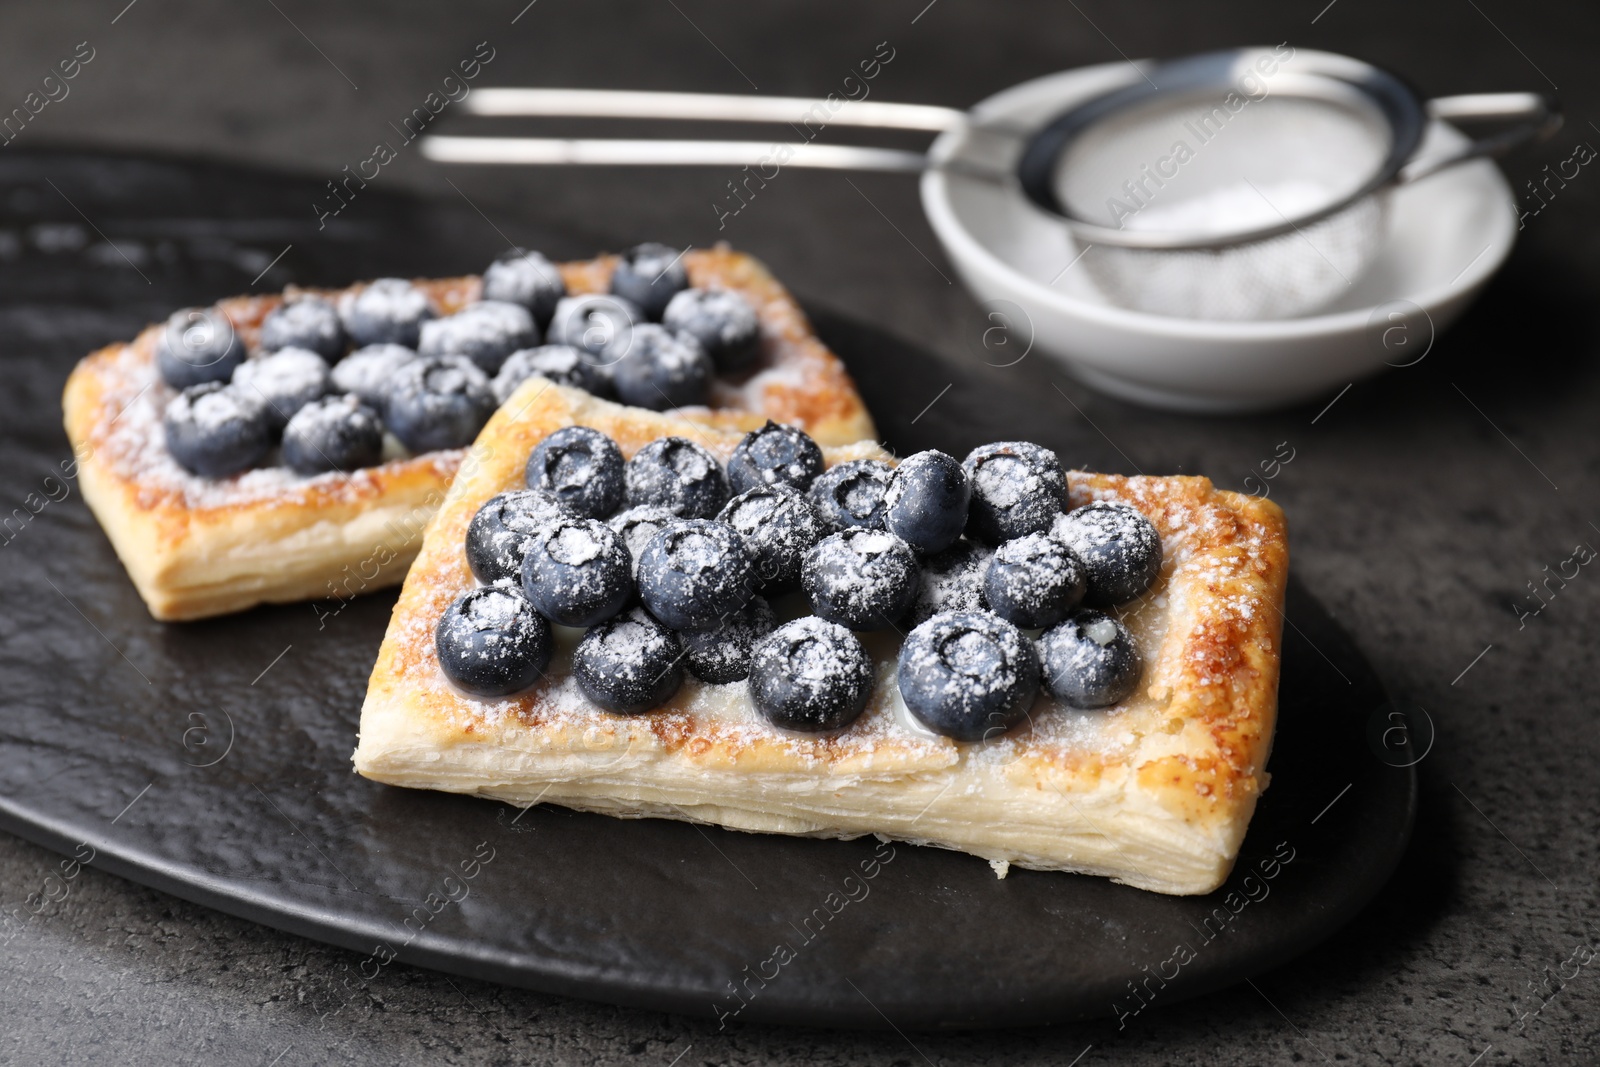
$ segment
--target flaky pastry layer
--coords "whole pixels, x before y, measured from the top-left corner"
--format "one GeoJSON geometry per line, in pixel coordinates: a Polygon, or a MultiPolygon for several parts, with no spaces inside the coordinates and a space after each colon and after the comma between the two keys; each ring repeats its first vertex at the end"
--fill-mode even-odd
{"type": "MultiPolygon", "coordinates": [[[[304,477],[282,467],[260,469],[217,481],[188,474],[172,460],[163,443],[161,415],[174,393],[159,378],[153,356],[160,325],[148,327],[134,342],[107,347],[83,359],[70,377],[63,396],[64,422],[78,462],[83,492],[153,616],[165,620],[193,619],[240,610],[257,604],[327,597],[342,599],[399,582],[417,551],[425,524],[444,500],[467,450],[449,450],[402,458],[360,471],[304,477]]],[[[683,260],[692,285],[736,289],[756,307],[763,331],[763,354],[755,370],[741,380],[715,379],[711,409],[685,409],[678,414],[701,424],[746,431],[770,418],[802,426],[822,444],[842,444],[874,437],[872,421],[843,364],[817,339],[799,306],[758,260],[721,246],[686,253],[683,260]]],[[[274,294],[220,301],[248,346],[254,351],[262,321],[285,297],[274,294]]],[[[441,314],[451,314],[479,298],[478,277],[420,281],[441,314]]],[[[570,293],[607,291],[616,256],[561,265],[570,293]]],[[[337,298],[341,291],[305,290],[337,298]]]]}
{"type": "MultiPolygon", "coordinates": [[[[1139,692],[1113,709],[1085,712],[1055,706],[1042,695],[1026,724],[995,743],[964,744],[926,732],[906,713],[895,684],[895,633],[866,635],[879,675],[868,709],[855,724],[834,736],[796,735],[772,728],[753,710],[744,683],[716,687],[690,679],[663,708],[635,718],[606,713],[583,698],[567,669],[575,632],[564,632],[546,681],[516,698],[484,700],[458,692],[438,670],[433,626],[452,599],[475,584],[462,550],[467,523],[488,496],[519,485],[525,459],[539,440],[567,424],[591,425],[616,439],[626,456],[663,434],[690,436],[726,460],[738,438],[674,418],[627,409],[537,381],[525,386],[484,429],[475,448],[482,460],[460,474],[405,582],[370,681],[353,762],[360,774],[389,784],[482,795],[521,805],[542,801],[624,817],[666,817],[757,831],[841,838],[868,834],[945,847],[1032,868],[1088,872],[1164,893],[1197,894],[1217,888],[1230,871],[1262,788],[1275,720],[1287,548],[1283,513],[1268,501],[1217,490],[1205,478],[1069,474],[1071,505],[1112,499],[1133,504],[1157,525],[1166,548],[1162,576],[1150,593],[1123,611],[1147,664],[1139,692]]],[[[873,445],[827,451],[829,464],[874,453],[873,445]]]]}

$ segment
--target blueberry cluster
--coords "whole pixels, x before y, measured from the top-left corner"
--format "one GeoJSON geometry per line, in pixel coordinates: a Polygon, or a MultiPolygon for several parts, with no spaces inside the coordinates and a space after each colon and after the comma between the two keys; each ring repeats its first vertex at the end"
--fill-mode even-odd
{"type": "MultiPolygon", "coordinates": [[[[1066,476],[1053,452],[1025,442],[981,446],[961,462],[939,451],[920,452],[897,465],[857,460],[824,472],[820,448],[799,430],[770,423],[741,440],[725,469],[710,452],[686,438],[658,438],[626,460],[615,443],[594,429],[574,426],[551,435],[529,457],[526,488],[486,502],[467,530],[467,559],[480,582],[522,601],[544,621],[588,628],[572,659],[578,686],[598,705],[620,713],[644,712],[672,698],[686,672],[712,685],[746,681],[752,702],[765,719],[784,729],[813,732],[842,730],[864,711],[876,672],[857,632],[891,628],[908,632],[897,660],[899,689],[907,710],[928,728],[960,741],[982,741],[1003,735],[1026,716],[1039,690],[1074,708],[1107,707],[1131,695],[1143,668],[1130,632],[1110,610],[1144,594],[1159,576],[1163,549],[1155,526],[1132,506],[1099,501],[1065,512],[1066,476]],[[811,613],[782,625],[767,598],[799,587],[811,613]]],[[[460,598],[438,627],[439,659],[446,674],[467,691],[501,696],[505,678],[537,679],[549,659],[548,638],[515,614],[498,652],[507,669],[483,683],[484,633],[460,621],[478,588],[460,598]]]]}
{"type": "Polygon", "coordinates": [[[661,244],[642,244],[619,258],[608,294],[569,295],[559,268],[540,253],[516,248],[495,260],[483,274],[481,300],[442,317],[425,291],[405,279],[382,278],[331,301],[310,293],[292,294],[262,320],[257,351],[249,352],[223,307],[185,309],[172,315],[156,342],[156,364],[165,383],[181,394],[169,404],[163,420],[168,451],[186,470],[218,479],[275,461],[306,475],[377,465],[382,459],[386,434],[412,453],[468,446],[497,407],[532,375],[655,410],[708,403],[712,374],[745,371],[759,353],[760,331],[755,311],[743,297],[730,291],[690,288],[679,252],[661,244]]]}
{"type": "MultiPolygon", "coordinates": [[[[486,696],[506,695],[505,678],[536,682],[550,659],[543,630],[512,626],[494,648],[505,671],[485,681],[484,648],[493,643],[461,620],[486,586],[516,600],[549,624],[587,628],[573,656],[573,673],[581,690],[601,707],[628,714],[646,711],[671,698],[687,671],[710,684],[727,684],[747,678],[756,645],[777,627],[774,613],[761,593],[798,582],[799,557],[829,530],[803,493],[785,483],[759,484],[730,502],[728,474],[715,456],[694,441],[676,437],[657,438],[626,459],[616,442],[593,427],[571,426],[549,435],[532,450],[525,469],[526,488],[496,495],[480,508],[467,529],[465,552],[471,571],[483,585],[458,598],[435,631],[441,669],[463,690],[486,696]]],[[[769,425],[742,443],[754,448],[778,429],[769,425]]],[[[822,453],[801,433],[803,454],[822,453]]]]}
{"type": "Polygon", "coordinates": [[[552,302],[545,347],[537,355],[517,353],[501,370],[495,386],[506,396],[534,373],[639,407],[658,410],[708,404],[713,375],[735,375],[748,371],[759,355],[761,334],[756,311],[742,295],[728,290],[690,287],[681,251],[659,243],[643,243],[618,257],[607,294],[561,295],[552,302]]]}

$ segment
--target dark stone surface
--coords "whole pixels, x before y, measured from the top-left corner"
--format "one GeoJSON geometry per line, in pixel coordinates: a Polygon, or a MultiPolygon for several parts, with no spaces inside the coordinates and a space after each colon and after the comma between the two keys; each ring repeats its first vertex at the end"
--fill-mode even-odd
{"type": "MultiPolygon", "coordinates": [[[[1322,416],[1321,405],[1251,419],[1199,420],[1152,414],[1095,396],[1033,357],[1009,371],[981,367],[979,309],[953,284],[906,178],[786,172],[718,233],[712,206],[733,174],[438,170],[405,151],[376,181],[472,198],[462,222],[530,242],[541,224],[558,224],[595,247],[726,238],[766,259],[795,291],[923,342],[946,362],[907,386],[906,409],[915,413],[948,382],[975,375],[1032,374],[1040,400],[1014,416],[1018,435],[1063,427],[1115,442],[1113,468],[1202,472],[1235,489],[1286,440],[1296,456],[1271,485],[1291,516],[1296,573],[1332,610],[1399,695],[1426,708],[1439,733],[1420,769],[1423,793],[1414,845],[1388,889],[1337,939],[1254,983],[1116,1023],[1001,1033],[900,1036],[712,1024],[555,998],[394,966],[357,1001],[319,1026],[317,1009],[360,957],[223,916],[86,867],[68,897],[9,941],[0,963],[6,1022],[0,1058],[25,1062],[521,1062],[1036,1063],[1351,1062],[1421,1063],[1594,1062],[1600,999],[1595,970],[1564,962],[1596,940],[1596,631],[1600,608],[1587,566],[1523,624],[1512,606],[1581,542],[1598,543],[1594,306],[1599,188],[1587,167],[1526,220],[1521,244],[1479,305],[1417,366],[1356,385],[1322,416]]],[[[1518,189],[1595,135],[1597,10],[1549,4],[1273,5],[932,5],[592,6],[542,0],[511,24],[522,5],[218,6],[142,1],[132,7],[64,3],[9,15],[0,47],[0,102],[17,107],[49,66],[87,38],[96,58],[16,140],[158,148],[289,166],[332,179],[361,160],[482,39],[498,49],[481,83],[827,93],[883,39],[898,50],[873,90],[880,98],[962,105],[1035,74],[1108,59],[1278,40],[1356,54],[1399,70],[1429,94],[1557,86],[1573,121],[1553,142],[1506,161],[1518,189]]],[[[138,278],[112,267],[97,277],[128,302],[41,340],[38,316],[8,315],[10,343],[91,347],[169,309],[132,311],[138,278]]],[[[61,252],[97,238],[58,204],[8,202],[8,238],[61,252]]],[[[57,865],[57,855],[6,837],[0,845],[0,907],[19,906],[57,865]]],[[[954,389],[937,401],[953,422],[983,403],[980,392],[954,389]]],[[[268,259],[294,237],[279,231],[233,237],[268,259]]],[[[50,300],[15,278],[5,304],[50,300]]],[[[357,199],[341,221],[375,225],[357,199]]],[[[34,486],[6,484],[3,500],[19,502],[34,486]]],[[[7,596],[8,616],[35,610],[7,596]]]]}

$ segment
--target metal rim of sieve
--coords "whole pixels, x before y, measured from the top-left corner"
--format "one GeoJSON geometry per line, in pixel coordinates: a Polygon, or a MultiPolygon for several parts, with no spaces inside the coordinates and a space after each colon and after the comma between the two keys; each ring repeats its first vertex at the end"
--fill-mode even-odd
{"type": "Polygon", "coordinates": [[[1225,233],[1188,234],[1183,232],[1120,229],[1100,225],[1075,214],[1061,202],[1053,182],[1058,162],[1078,138],[1113,115],[1170,96],[1175,98],[1211,90],[1234,91],[1249,59],[1272,53],[1265,49],[1232,49],[1166,62],[1149,69],[1144,80],[1091,99],[1055,118],[1032,137],[1019,158],[1016,174],[1027,199],[1064,221],[1075,239],[1083,243],[1156,251],[1215,249],[1245,244],[1293,232],[1332,216],[1400,178],[1421,143],[1429,121],[1428,110],[1419,94],[1396,75],[1358,60],[1312,54],[1299,59],[1293,74],[1272,94],[1342,104],[1356,96],[1370,104],[1389,126],[1389,149],[1372,174],[1353,191],[1322,206],[1273,223],[1225,233]]]}

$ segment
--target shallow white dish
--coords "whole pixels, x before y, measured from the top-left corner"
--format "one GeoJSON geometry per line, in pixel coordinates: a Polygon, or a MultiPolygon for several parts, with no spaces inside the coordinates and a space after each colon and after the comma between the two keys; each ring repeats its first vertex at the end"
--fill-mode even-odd
{"type": "MultiPolygon", "coordinates": [[[[1058,220],[992,178],[997,160],[1010,167],[1005,140],[963,124],[943,132],[930,149],[931,166],[920,179],[923,204],[936,234],[966,285],[1009,329],[1008,343],[1032,347],[1057,359],[1082,381],[1113,395],[1145,405],[1190,412],[1231,413],[1278,407],[1315,398],[1388,366],[1410,365],[1426,353],[1434,338],[1462,312],[1508,255],[1517,235],[1515,199],[1507,182],[1492,161],[1475,160],[1388,193],[1387,234],[1373,263],[1333,304],[1313,316],[1267,321],[1190,320],[1152,315],[1111,306],[1075,262],[1081,251],[1058,220]]],[[[1133,64],[1113,63],[1042,77],[990,97],[972,110],[973,125],[1031,128],[1076,102],[1122,86],[1142,76],[1133,64]]],[[[1431,124],[1420,155],[1427,158],[1467,142],[1464,134],[1437,120],[1431,124]]]]}

